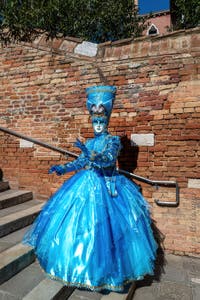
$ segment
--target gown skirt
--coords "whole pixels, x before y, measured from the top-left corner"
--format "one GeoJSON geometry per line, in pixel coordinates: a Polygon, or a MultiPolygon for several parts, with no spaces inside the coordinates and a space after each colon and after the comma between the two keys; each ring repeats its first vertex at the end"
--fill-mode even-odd
{"type": "Polygon", "coordinates": [[[60,280],[66,285],[86,288],[97,291],[105,289],[116,291],[122,291],[127,283],[134,280],[140,280],[147,274],[153,275],[157,244],[154,239],[151,227],[151,222],[149,210],[149,206],[142,196],[138,189],[138,186],[121,174],[116,173],[115,180],[117,196],[113,197],[109,194],[103,174],[99,171],[94,169],[89,169],[80,171],[67,180],[63,184],[44,206],[43,209],[29,230],[25,235],[23,242],[33,247],[40,264],[46,273],[52,278],[56,280],[60,280]]]}

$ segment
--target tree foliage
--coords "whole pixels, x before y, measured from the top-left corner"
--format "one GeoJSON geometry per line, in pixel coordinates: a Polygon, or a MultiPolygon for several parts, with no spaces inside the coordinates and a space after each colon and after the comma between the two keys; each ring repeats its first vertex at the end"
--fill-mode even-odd
{"type": "Polygon", "coordinates": [[[83,38],[89,41],[100,43],[110,40],[115,40],[130,37],[136,37],[141,35],[144,28],[145,18],[138,15],[138,11],[133,0],[73,0],[0,0],[0,40],[4,42],[19,41],[30,41],[43,32],[47,33],[47,38],[51,38],[65,36],[70,36],[83,38]]]}
{"type": "Polygon", "coordinates": [[[172,0],[171,3],[171,11],[173,18],[174,29],[182,29],[195,27],[200,25],[200,1],[198,0],[172,0]]]}

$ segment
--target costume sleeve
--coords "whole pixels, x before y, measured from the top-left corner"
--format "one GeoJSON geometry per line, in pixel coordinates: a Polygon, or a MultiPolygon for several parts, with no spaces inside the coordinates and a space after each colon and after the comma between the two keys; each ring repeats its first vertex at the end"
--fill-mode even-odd
{"type": "Polygon", "coordinates": [[[83,152],[82,154],[80,154],[78,158],[71,162],[67,163],[62,166],[64,166],[65,172],[69,172],[78,170],[84,168],[88,162],[88,159],[84,156],[83,152]]]}
{"type": "Polygon", "coordinates": [[[112,136],[114,137],[109,137],[108,140],[107,144],[105,148],[101,153],[95,152],[92,151],[90,157],[90,161],[94,163],[94,165],[95,165],[100,168],[102,167],[106,168],[115,165],[118,155],[121,149],[121,147],[120,138],[117,136],[112,136]]]}

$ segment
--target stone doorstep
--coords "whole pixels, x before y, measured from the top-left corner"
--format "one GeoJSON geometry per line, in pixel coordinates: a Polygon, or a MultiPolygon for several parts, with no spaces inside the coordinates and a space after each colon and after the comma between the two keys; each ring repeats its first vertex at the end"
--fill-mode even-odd
{"type": "Polygon", "coordinates": [[[23,269],[27,266],[31,264],[35,259],[35,257],[33,249],[29,247],[22,244],[18,244],[0,253],[0,284],[1,284],[10,278],[18,272],[23,269]]]}
{"type": "Polygon", "coordinates": [[[11,206],[19,204],[33,199],[33,195],[31,191],[23,191],[11,190],[7,190],[0,193],[0,209],[6,208],[11,206]]]}
{"type": "Polygon", "coordinates": [[[1,218],[0,223],[0,237],[4,236],[10,233],[28,225],[33,222],[34,218],[38,215],[41,210],[43,205],[44,205],[44,202],[38,204],[23,210],[12,213],[1,218]]]}

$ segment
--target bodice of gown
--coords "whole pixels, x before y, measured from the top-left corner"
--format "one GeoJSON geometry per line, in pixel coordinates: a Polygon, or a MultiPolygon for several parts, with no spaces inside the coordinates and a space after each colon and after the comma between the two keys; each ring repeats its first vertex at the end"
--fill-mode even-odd
{"type": "Polygon", "coordinates": [[[106,168],[115,167],[117,158],[120,150],[121,149],[121,145],[120,140],[118,136],[113,136],[107,133],[104,133],[94,138],[89,140],[86,142],[86,146],[91,152],[90,159],[90,163],[99,168],[106,168]]]}
{"type": "Polygon", "coordinates": [[[99,135],[94,138],[87,141],[86,146],[88,150],[89,155],[86,157],[83,152],[77,159],[70,163],[66,164],[66,168],[71,171],[74,170],[78,170],[84,168],[93,170],[103,176],[109,193],[113,196],[117,196],[116,185],[115,186],[116,176],[116,162],[119,152],[121,148],[120,138],[117,136],[113,136],[107,133],[102,133],[104,134],[99,135]]]}
{"type": "Polygon", "coordinates": [[[77,170],[84,168],[89,169],[87,168],[103,169],[107,169],[111,168],[112,169],[115,167],[117,158],[120,150],[121,149],[121,145],[120,140],[118,136],[113,136],[107,133],[103,133],[103,134],[96,136],[92,139],[91,139],[86,142],[86,146],[89,151],[89,155],[87,158],[82,152],[77,159],[65,165],[70,171],[77,170]]]}
{"type": "Polygon", "coordinates": [[[106,150],[108,143],[112,143],[112,142],[116,137],[110,135],[110,134],[107,133],[105,134],[98,135],[93,138],[88,140],[86,143],[87,148],[90,150],[100,153],[106,150]]]}

